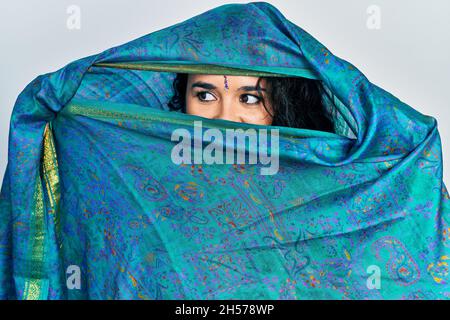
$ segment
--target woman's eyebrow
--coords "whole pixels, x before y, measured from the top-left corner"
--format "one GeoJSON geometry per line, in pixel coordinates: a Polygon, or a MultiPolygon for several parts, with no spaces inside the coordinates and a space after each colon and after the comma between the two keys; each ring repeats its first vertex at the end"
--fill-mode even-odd
{"type": "MultiPolygon", "coordinates": [[[[257,86],[243,86],[238,89],[238,91],[258,91],[258,88],[257,86]]],[[[266,91],[266,89],[261,87],[259,87],[260,90],[262,91],[266,91]]]]}
{"type": "Polygon", "coordinates": [[[210,90],[214,90],[218,88],[212,84],[204,82],[199,81],[199,82],[194,83],[191,88],[193,89],[193,88],[197,87],[210,90]]]}

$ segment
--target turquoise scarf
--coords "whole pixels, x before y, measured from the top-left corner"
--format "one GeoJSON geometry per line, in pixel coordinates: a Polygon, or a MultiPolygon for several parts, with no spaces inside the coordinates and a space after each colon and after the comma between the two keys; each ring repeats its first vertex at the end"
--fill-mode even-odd
{"type": "MultiPolygon", "coordinates": [[[[352,64],[334,55],[312,36],[288,20],[273,6],[264,2],[221,6],[182,22],[98,54],[75,61],[55,72],[39,76],[30,83],[19,96],[11,118],[8,163],[0,195],[0,299],[448,299],[450,295],[450,201],[442,176],[441,144],[436,119],[422,114],[371,82],[352,64]],[[295,76],[321,80],[326,89],[323,98],[328,109],[336,115],[335,134],[313,130],[245,124],[203,118],[169,110],[167,104],[173,94],[172,82],[177,72],[261,76],[295,76]],[[170,160],[176,141],[171,141],[172,133],[180,128],[194,135],[194,122],[202,120],[202,132],[212,129],[225,134],[226,129],[279,130],[279,167],[276,174],[261,175],[262,164],[177,164],[170,160]]],[[[234,152],[249,151],[245,145],[230,147],[234,152]]],[[[268,152],[275,152],[270,143],[268,152]]]]}

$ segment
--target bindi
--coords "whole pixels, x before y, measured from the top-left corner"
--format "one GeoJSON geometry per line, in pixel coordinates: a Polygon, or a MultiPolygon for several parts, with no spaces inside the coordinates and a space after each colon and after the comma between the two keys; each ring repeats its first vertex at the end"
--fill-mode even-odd
{"type": "Polygon", "coordinates": [[[224,82],[225,90],[228,90],[229,88],[228,80],[227,76],[224,76],[224,82]]]}

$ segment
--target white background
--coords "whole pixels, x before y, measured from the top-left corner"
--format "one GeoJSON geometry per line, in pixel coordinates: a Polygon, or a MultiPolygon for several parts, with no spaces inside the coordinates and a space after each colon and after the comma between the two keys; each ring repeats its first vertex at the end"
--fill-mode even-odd
{"type": "MultiPolygon", "coordinates": [[[[268,0],[290,20],[304,29],[315,37],[336,55],[352,63],[372,81],[422,113],[435,117],[438,121],[443,146],[444,164],[444,182],[450,181],[450,126],[446,126],[450,110],[450,0],[380,0],[376,1],[356,0],[268,0]],[[366,10],[372,5],[377,5],[381,11],[380,29],[371,29],[366,25],[370,15],[366,10]]],[[[0,182],[2,181],[7,161],[9,122],[15,100],[24,87],[38,75],[54,71],[75,60],[130,41],[144,35],[190,18],[207,10],[226,3],[246,3],[250,1],[122,0],[26,0],[0,0],[0,182]],[[67,26],[67,7],[74,4],[81,9],[81,29],[71,30],[67,26]]]]}

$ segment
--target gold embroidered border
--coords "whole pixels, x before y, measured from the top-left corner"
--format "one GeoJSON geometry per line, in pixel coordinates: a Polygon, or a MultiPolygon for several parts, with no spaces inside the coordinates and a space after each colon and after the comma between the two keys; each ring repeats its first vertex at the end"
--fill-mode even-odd
{"type": "Polygon", "coordinates": [[[59,248],[62,246],[59,238],[60,232],[60,218],[59,213],[60,191],[60,186],[58,170],[58,164],[51,123],[48,123],[45,129],[43,143],[42,169],[44,181],[50,205],[49,213],[53,216],[59,248]]]}
{"type": "MultiPolygon", "coordinates": [[[[46,235],[45,210],[46,210],[44,193],[45,191],[49,202],[49,214],[52,215],[55,223],[55,228],[58,238],[60,228],[59,217],[59,208],[60,194],[59,183],[58,166],[51,124],[47,123],[44,131],[42,152],[40,170],[35,182],[35,190],[33,200],[33,207],[31,223],[31,252],[30,259],[31,263],[28,267],[29,277],[25,279],[23,295],[23,300],[38,300],[47,297],[47,292],[48,280],[45,276],[45,249],[46,235]]],[[[58,241],[59,248],[62,244],[58,241]]]]}
{"type": "Polygon", "coordinates": [[[29,277],[25,279],[25,286],[22,299],[27,300],[35,300],[41,297],[43,285],[42,273],[44,264],[45,244],[45,223],[43,190],[40,175],[38,175],[35,182],[35,188],[33,202],[34,209],[31,213],[31,223],[30,227],[31,239],[31,252],[29,265],[27,265],[29,277]]]}
{"type": "Polygon", "coordinates": [[[109,63],[105,62],[100,62],[93,65],[97,67],[102,67],[124,69],[147,71],[183,73],[200,74],[204,74],[227,75],[263,77],[275,77],[298,76],[313,79],[319,79],[318,77],[312,69],[304,68],[280,67],[261,67],[261,70],[258,70],[258,66],[250,66],[246,68],[245,66],[228,66],[217,64],[207,64],[185,63],[168,61],[144,61],[142,62],[113,62],[109,63]],[[263,69],[269,69],[273,71],[263,71],[263,69]]]}

